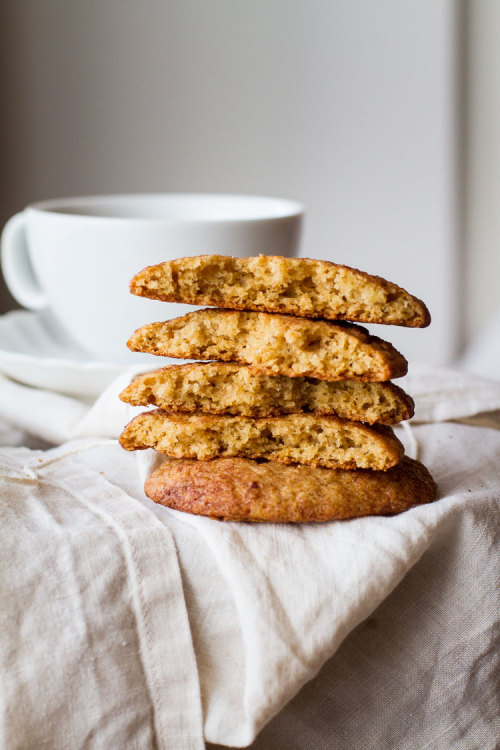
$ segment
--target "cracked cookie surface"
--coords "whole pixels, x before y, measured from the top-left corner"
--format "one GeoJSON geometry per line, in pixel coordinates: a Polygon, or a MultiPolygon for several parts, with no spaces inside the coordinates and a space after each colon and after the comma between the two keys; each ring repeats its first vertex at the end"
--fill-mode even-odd
{"type": "Polygon", "coordinates": [[[177,510],[223,520],[273,522],[319,522],[354,518],[363,516],[395,514],[436,499],[437,487],[428,470],[419,462],[405,456],[396,466],[385,472],[362,470],[354,472],[302,466],[290,466],[241,458],[221,458],[209,463],[190,460],[166,460],[145,482],[145,494],[154,501],[177,510]]]}

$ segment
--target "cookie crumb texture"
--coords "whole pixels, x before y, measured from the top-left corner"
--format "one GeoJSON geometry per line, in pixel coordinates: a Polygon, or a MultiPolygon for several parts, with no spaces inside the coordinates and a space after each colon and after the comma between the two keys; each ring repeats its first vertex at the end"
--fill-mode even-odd
{"type": "Polygon", "coordinates": [[[133,278],[130,287],[132,293],[160,300],[200,305],[211,305],[225,308],[275,312],[307,317],[389,324],[414,327],[424,327],[430,324],[430,315],[424,303],[394,283],[352,268],[325,261],[303,258],[287,258],[276,256],[263,256],[240,258],[214,255],[182,258],[145,268],[133,278]]]}
{"type": "Polygon", "coordinates": [[[325,320],[317,321],[279,314],[213,309],[201,309],[167,321],[148,324],[135,331],[128,343],[130,350],[178,358],[228,361],[252,365],[263,374],[311,377],[323,380],[385,381],[406,375],[408,362],[391,344],[371,335],[362,327],[345,323],[334,324],[325,320]]]}
{"type": "Polygon", "coordinates": [[[369,423],[393,424],[412,418],[414,411],[414,401],[400,388],[392,383],[365,383],[353,381],[325,381],[309,378],[265,375],[249,366],[217,362],[194,363],[170,366],[138,376],[120,395],[122,400],[135,406],[153,405],[167,411],[190,413],[201,412],[215,414],[228,414],[255,417],[276,416],[280,414],[313,413],[320,415],[336,415],[342,418],[369,423]]]}
{"type": "Polygon", "coordinates": [[[145,494],[157,503],[182,511],[222,520],[273,522],[321,522],[373,515],[392,515],[435,500],[437,492],[436,485],[429,472],[421,463],[405,456],[397,465],[385,472],[361,470],[355,472],[302,466],[290,466],[241,458],[219,458],[209,464],[192,460],[167,460],[145,482],[145,494]]]}
{"type": "Polygon", "coordinates": [[[404,451],[403,446],[390,427],[380,425],[370,426],[330,416],[296,415],[255,419],[251,418],[208,415],[176,415],[157,410],[139,414],[128,424],[119,439],[121,446],[127,450],[152,448],[173,458],[192,458],[203,461],[232,456],[262,459],[288,464],[298,463],[329,468],[387,470],[400,460],[404,451]]]}

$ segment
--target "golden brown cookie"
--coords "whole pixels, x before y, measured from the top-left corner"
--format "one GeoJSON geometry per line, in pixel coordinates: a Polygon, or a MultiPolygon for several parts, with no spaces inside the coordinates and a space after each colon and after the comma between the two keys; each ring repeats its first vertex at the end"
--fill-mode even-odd
{"type": "Polygon", "coordinates": [[[269,313],[211,309],[202,309],[168,321],[148,324],[135,331],[127,344],[131,350],[172,357],[208,360],[214,359],[252,365],[261,372],[272,375],[305,376],[325,380],[385,381],[405,375],[407,371],[407,361],[391,344],[369,334],[364,328],[352,324],[323,321],[269,313]]]}
{"type": "Polygon", "coordinates": [[[331,416],[318,416],[307,414],[296,414],[277,417],[254,418],[237,416],[195,415],[170,414],[157,409],[137,415],[126,427],[119,438],[120,445],[127,450],[152,448],[171,457],[209,460],[224,456],[239,456],[251,458],[263,458],[282,463],[300,463],[331,468],[386,470],[397,463],[403,455],[403,446],[390,427],[379,425],[371,426],[331,416]]]}
{"type": "Polygon", "coordinates": [[[430,322],[430,315],[424,303],[393,283],[352,268],[320,260],[261,255],[256,257],[238,258],[216,255],[205,255],[178,259],[145,268],[132,279],[130,289],[134,294],[160,300],[200,305],[211,305],[223,308],[275,312],[307,317],[389,324],[425,328],[430,322]]]}
{"type": "Polygon", "coordinates": [[[197,362],[166,367],[137,376],[120,394],[121,400],[136,406],[154,405],[170,412],[225,414],[259,417],[306,412],[321,415],[335,415],[347,419],[369,423],[394,424],[412,417],[414,412],[413,400],[401,388],[390,382],[325,381],[309,378],[265,375],[250,366],[219,362],[197,362]]]}
{"type": "Polygon", "coordinates": [[[220,458],[208,463],[191,460],[166,460],[145,482],[145,494],[157,503],[182,511],[224,520],[282,522],[320,522],[338,519],[348,519],[362,516],[396,514],[418,505],[431,502],[436,498],[437,488],[428,470],[419,462],[404,456],[397,465],[385,472],[361,470],[355,472],[312,467],[302,465],[290,466],[241,458],[220,458]]]}

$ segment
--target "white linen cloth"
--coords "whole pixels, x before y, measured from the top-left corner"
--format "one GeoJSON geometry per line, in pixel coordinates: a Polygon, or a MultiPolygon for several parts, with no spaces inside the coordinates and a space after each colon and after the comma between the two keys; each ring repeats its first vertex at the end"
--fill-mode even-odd
{"type": "Polygon", "coordinates": [[[500,383],[435,368],[415,368],[402,385],[417,399],[416,423],[407,434],[398,428],[409,452],[417,450],[439,485],[439,501],[396,516],[301,526],[222,523],[158,507],[144,496],[141,484],[158,458],[151,451],[128,454],[114,440],[134,411],[117,400],[123,377],[109,386],[94,405],[1,380],[2,443],[11,445],[0,450],[0,572],[2,748],[199,748],[207,741],[233,747],[323,749],[412,750],[416,747],[494,750],[498,739],[495,696],[495,638],[498,619],[498,562],[494,522],[500,498],[500,431],[492,428],[496,410],[500,410],[500,383]],[[28,450],[42,442],[58,446],[48,450],[28,450]],[[439,421],[468,418],[469,424],[439,421]],[[295,699],[294,695],[325,666],[295,699]]]}

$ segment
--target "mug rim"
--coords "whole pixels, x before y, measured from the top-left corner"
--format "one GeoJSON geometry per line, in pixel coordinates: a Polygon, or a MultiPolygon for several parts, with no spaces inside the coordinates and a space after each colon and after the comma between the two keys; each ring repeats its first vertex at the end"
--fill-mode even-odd
{"type": "Polygon", "coordinates": [[[303,216],[305,212],[303,204],[294,200],[272,196],[234,193],[208,193],[174,192],[160,193],[120,193],[76,196],[40,201],[29,204],[24,210],[71,219],[83,219],[87,221],[150,222],[174,224],[175,223],[187,223],[200,224],[279,221],[303,216]],[[257,207],[254,215],[247,213],[233,215],[218,212],[211,216],[206,215],[199,217],[192,215],[166,216],[156,215],[122,215],[114,213],[88,213],[72,209],[92,207],[93,204],[101,204],[101,210],[121,201],[127,201],[133,204],[139,205],[148,201],[163,201],[167,202],[181,201],[186,204],[203,201],[219,204],[233,204],[233,211],[235,206],[255,203],[257,207]]]}

